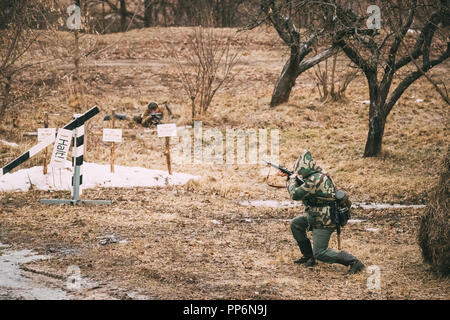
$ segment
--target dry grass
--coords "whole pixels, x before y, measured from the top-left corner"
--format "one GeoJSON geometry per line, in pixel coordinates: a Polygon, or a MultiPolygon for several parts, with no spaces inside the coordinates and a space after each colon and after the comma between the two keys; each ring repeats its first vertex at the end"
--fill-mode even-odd
{"type": "Polygon", "coordinates": [[[424,260],[432,265],[437,272],[442,275],[450,275],[450,230],[449,207],[449,192],[450,168],[450,150],[449,148],[443,166],[443,170],[439,182],[433,191],[433,195],[421,220],[418,238],[424,260]]]}
{"type": "MultiPolygon", "coordinates": [[[[76,255],[56,254],[56,259],[38,263],[42,267],[63,275],[68,265],[79,265],[84,275],[127,288],[137,288],[157,298],[340,299],[449,299],[449,282],[433,275],[422,261],[420,250],[416,242],[419,211],[412,210],[357,211],[355,215],[368,220],[362,224],[349,225],[344,232],[344,247],[370,265],[380,265],[382,272],[382,288],[378,293],[366,289],[367,272],[343,279],[343,266],[319,264],[313,271],[294,266],[290,261],[299,256],[286,221],[301,213],[295,208],[284,209],[250,208],[239,205],[240,200],[259,199],[288,199],[286,190],[267,187],[259,166],[251,165],[173,165],[173,170],[202,175],[202,179],[184,186],[161,189],[88,190],[83,197],[90,199],[114,199],[113,205],[106,207],[51,207],[38,204],[38,199],[49,195],[38,192],[0,194],[1,209],[0,222],[1,241],[31,248],[47,253],[52,249],[75,248],[76,255]],[[128,240],[126,244],[99,245],[96,237],[111,233],[128,240]],[[367,227],[380,229],[375,233],[367,231],[367,227]]],[[[283,164],[291,166],[302,149],[309,149],[318,163],[330,173],[339,187],[348,190],[352,201],[427,203],[429,192],[438,180],[440,162],[448,145],[448,109],[426,80],[417,81],[404,95],[387,120],[382,156],[375,158],[362,158],[368,126],[368,105],[360,102],[369,98],[364,78],[359,78],[348,88],[346,103],[321,103],[319,95],[313,87],[312,71],[300,76],[289,102],[272,110],[269,106],[272,89],[286,58],[286,51],[273,31],[261,28],[250,32],[234,82],[217,94],[209,111],[202,119],[204,128],[280,129],[280,157],[283,164]]],[[[163,41],[182,42],[188,30],[183,28],[152,28],[120,34],[87,37],[97,38],[99,47],[113,46],[85,62],[84,75],[89,106],[97,103],[102,113],[88,122],[91,133],[110,125],[102,120],[113,109],[130,117],[141,112],[149,101],[168,101],[178,125],[190,124],[190,103],[183,94],[173,66],[165,59],[163,41]]],[[[46,69],[37,69],[30,76],[44,79],[41,91],[49,93],[35,98],[19,115],[18,128],[13,128],[10,118],[0,125],[0,139],[20,143],[18,149],[0,145],[0,161],[3,165],[36,143],[35,138],[22,137],[24,131],[33,131],[42,126],[44,111],[50,112],[50,127],[61,126],[71,118],[74,110],[69,108],[70,91],[63,77],[70,72],[70,64],[55,63],[51,72],[46,69]]],[[[116,164],[165,169],[163,140],[130,121],[116,121],[118,127],[135,130],[136,135],[116,147],[116,164]]],[[[93,134],[88,136],[87,161],[109,163],[109,147],[93,134]]],[[[435,73],[448,74],[448,64],[436,68],[435,73]]],[[[20,167],[38,165],[41,156],[20,167]]],[[[284,179],[274,176],[270,179],[281,186],[284,179]]],[[[51,197],[66,198],[68,193],[53,193],[51,197]]]]}
{"type": "MultiPolygon", "coordinates": [[[[41,192],[30,192],[26,194],[12,194],[2,200],[3,212],[2,216],[3,242],[13,243],[20,247],[31,247],[41,253],[51,254],[56,258],[27,266],[62,276],[69,265],[78,265],[84,277],[161,299],[448,299],[449,282],[433,275],[422,261],[420,250],[416,243],[416,225],[419,219],[418,212],[413,210],[396,211],[390,210],[364,212],[356,209],[355,216],[368,220],[360,224],[349,224],[343,231],[343,247],[362,259],[367,266],[376,265],[381,269],[381,290],[369,290],[366,284],[370,274],[365,272],[351,277],[344,277],[345,267],[320,263],[312,270],[293,265],[292,260],[300,255],[289,231],[289,220],[298,214],[298,209],[251,208],[240,206],[231,198],[185,190],[190,186],[165,189],[93,190],[86,193],[87,198],[115,198],[112,207],[49,207],[38,204],[38,199],[46,195],[41,192]],[[111,234],[128,242],[100,245],[98,237],[111,234]],[[369,232],[365,228],[377,228],[379,232],[369,232]],[[68,255],[67,249],[73,249],[68,255]]],[[[337,247],[334,235],[330,246],[337,247]]],[[[68,194],[57,193],[55,197],[64,197],[68,194]]]]}

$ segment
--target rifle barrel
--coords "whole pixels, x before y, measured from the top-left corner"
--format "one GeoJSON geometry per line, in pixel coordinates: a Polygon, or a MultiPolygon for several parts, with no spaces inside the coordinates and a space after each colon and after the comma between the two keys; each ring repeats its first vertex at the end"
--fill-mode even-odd
{"type": "MultiPolygon", "coordinates": [[[[263,159],[261,160],[268,164],[275,168],[276,168],[289,176],[291,176],[294,172],[287,169],[287,168],[277,165],[274,164],[270,162],[263,159]]],[[[300,185],[304,183],[304,182],[301,178],[297,176],[296,179],[298,184],[300,185]]]]}

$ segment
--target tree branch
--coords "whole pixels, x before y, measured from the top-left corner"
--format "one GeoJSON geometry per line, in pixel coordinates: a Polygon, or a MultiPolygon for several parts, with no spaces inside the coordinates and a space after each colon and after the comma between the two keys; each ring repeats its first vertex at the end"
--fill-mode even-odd
{"type": "Polygon", "coordinates": [[[426,38],[431,34],[434,34],[436,27],[440,20],[440,12],[436,10],[430,17],[422,29],[420,34],[412,51],[411,54],[406,56],[395,64],[394,69],[396,71],[409,63],[414,59],[418,58],[424,53],[422,48],[426,38]]]}
{"type": "Polygon", "coordinates": [[[385,99],[389,91],[392,81],[394,75],[396,70],[395,67],[395,63],[396,55],[399,49],[401,43],[408,30],[412,24],[416,9],[417,0],[413,0],[409,11],[407,20],[405,22],[401,27],[399,32],[395,34],[394,40],[390,48],[388,56],[386,65],[384,69],[384,73],[383,78],[380,85],[385,96],[381,98],[383,100],[385,99]]]}
{"type": "Polygon", "coordinates": [[[329,58],[338,52],[340,50],[336,47],[331,47],[327,49],[318,54],[313,57],[312,58],[303,60],[299,65],[298,74],[300,74],[305,71],[319,63],[329,58]]]}
{"type": "Polygon", "coordinates": [[[447,42],[447,48],[445,52],[439,57],[435,59],[430,61],[427,65],[424,65],[422,69],[411,73],[411,74],[402,80],[402,81],[392,93],[387,101],[385,105],[385,114],[388,114],[392,108],[407,88],[415,81],[435,66],[441,63],[450,57],[450,42],[447,42]]]}

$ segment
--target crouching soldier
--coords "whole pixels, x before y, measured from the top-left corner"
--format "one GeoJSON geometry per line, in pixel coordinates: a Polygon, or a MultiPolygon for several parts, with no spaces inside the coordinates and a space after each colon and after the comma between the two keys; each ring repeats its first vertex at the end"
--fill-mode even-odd
{"type": "Polygon", "coordinates": [[[304,264],[308,267],[313,267],[316,263],[316,259],[328,263],[337,263],[350,267],[347,274],[353,274],[362,271],[365,267],[363,263],[346,251],[338,251],[328,248],[329,241],[332,233],[336,230],[336,226],[332,219],[331,213],[332,207],[329,201],[323,201],[323,199],[332,199],[335,197],[336,189],[332,180],[321,168],[316,165],[309,151],[305,150],[295,163],[294,168],[294,173],[288,178],[287,183],[288,192],[293,200],[302,200],[305,206],[305,215],[294,218],[291,223],[291,229],[294,237],[297,242],[303,257],[295,261],[296,264],[304,264]],[[307,236],[307,229],[312,229],[312,233],[313,247],[307,236]],[[300,177],[304,182],[300,186],[295,176],[300,177]]]}

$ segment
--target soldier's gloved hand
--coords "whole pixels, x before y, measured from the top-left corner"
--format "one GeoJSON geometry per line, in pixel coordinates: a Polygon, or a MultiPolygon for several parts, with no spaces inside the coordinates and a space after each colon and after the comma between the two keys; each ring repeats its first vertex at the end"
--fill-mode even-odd
{"type": "Polygon", "coordinates": [[[295,182],[297,177],[297,175],[298,174],[294,173],[292,174],[288,177],[288,181],[291,182],[295,182]]]}

